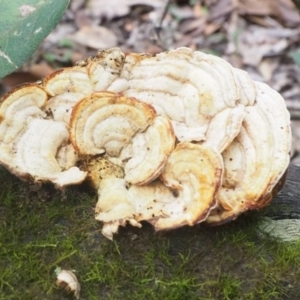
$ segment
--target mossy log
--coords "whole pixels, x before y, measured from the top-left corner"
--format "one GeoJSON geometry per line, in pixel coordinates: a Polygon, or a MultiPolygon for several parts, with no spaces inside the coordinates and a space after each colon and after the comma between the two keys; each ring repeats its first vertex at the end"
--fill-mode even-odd
{"type": "Polygon", "coordinates": [[[292,165],[292,163],[289,167],[287,176],[285,184],[281,191],[274,198],[271,203],[264,211],[265,221],[261,227],[261,229],[269,234],[274,237],[286,241],[296,241],[300,239],[300,166],[292,165]]]}
{"type": "Polygon", "coordinates": [[[300,219],[300,166],[290,164],[287,176],[286,181],[282,189],[274,198],[271,203],[270,208],[268,208],[266,214],[270,217],[278,219],[300,219]]]}

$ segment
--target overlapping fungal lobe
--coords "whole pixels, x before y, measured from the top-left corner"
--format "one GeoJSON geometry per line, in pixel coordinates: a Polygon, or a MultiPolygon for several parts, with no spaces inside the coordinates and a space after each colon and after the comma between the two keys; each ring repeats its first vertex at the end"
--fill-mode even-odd
{"type": "Polygon", "coordinates": [[[266,84],[260,82],[256,82],[257,92],[258,90],[257,105],[266,117],[271,132],[273,137],[273,160],[271,164],[271,175],[269,178],[268,184],[264,194],[271,192],[274,187],[285,172],[290,161],[291,137],[290,115],[286,107],[285,102],[282,96],[266,84]]]}
{"type": "MultiPolygon", "coordinates": [[[[210,121],[215,115],[226,108],[235,106],[239,98],[239,89],[235,74],[232,67],[225,61],[213,56],[198,52],[194,52],[187,48],[180,48],[171,51],[158,54],[154,57],[148,57],[142,59],[132,67],[130,72],[124,72],[120,75],[128,80],[129,88],[123,92],[125,95],[135,97],[147,103],[153,105],[158,114],[168,117],[173,124],[175,135],[179,141],[203,141],[210,121]]],[[[130,60],[130,54],[125,62],[125,68],[127,60],[130,60]]]]}
{"type": "Polygon", "coordinates": [[[45,106],[48,97],[42,88],[34,84],[28,84],[28,85],[17,87],[1,99],[0,108],[0,157],[1,163],[8,167],[10,169],[14,169],[13,163],[17,150],[17,145],[20,139],[26,131],[29,123],[35,118],[42,118],[46,115],[42,110],[43,106],[45,106]]]}
{"type": "Polygon", "coordinates": [[[175,137],[171,123],[166,117],[159,116],[154,119],[153,123],[147,128],[145,132],[137,133],[133,138],[131,142],[122,152],[119,160],[124,161],[125,180],[132,184],[144,185],[152,181],[158,177],[164,168],[168,158],[175,146],[175,137]]]}
{"type": "Polygon", "coordinates": [[[51,96],[61,95],[65,93],[78,93],[87,95],[93,93],[93,86],[92,84],[86,68],[78,66],[73,66],[75,67],[66,68],[58,70],[54,72],[50,75],[43,79],[43,86],[46,92],[51,96]]]}
{"type": "Polygon", "coordinates": [[[81,93],[77,93],[67,92],[62,94],[55,96],[48,100],[45,109],[49,119],[52,119],[59,122],[63,122],[68,126],[69,126],[71,115],[73,108],[79,101],[85,97],[85,95],[81,93]]]}
{"type": "Polygon", "coordinates": [[[91,82],[95,91],[105,91],[120,92],[128,88],[128,84],[126,79],[120,78],[120,75],[123,69],[124,64],[125,60],[125,54],[118,48],[111,48],[113,49],[103,50],[98,52],[97,56],[93,59],[87,61],[87,71],[90,77],[91,82]]]}
{"type": "Polygon", "coordinates": [[[125,226],[127,221],[134,226],[141,227],[140,222],[144,220],[149,222],[154,226],[156,230],[162,230],[173,229],[185,225],[192,225],[204,221],[207,217],[211,209],[216,205],[215,194],[218,190],[220,186],[222,178],[223,164],[221,156],[214,148],[188,143],[182,143],[177,145],[176,149],[172,152],[161,175],[161,180],[157,180],[143,186],[133,185],[129,185],[124,178],[108,178],[101,181],[98,193],[99,193],[98,202],[96,206],[96,219],[104,222],[103,232],[108,238],[112,238],[114,233],[117,232],[119,226],[125,226]]]}
{"type": "Polygon", "coordinates": [[[13,90],[7,94],[1,99],[0,106],[0,120],[1,124],[0,131],[0,137],[2,142],[8,144],[14,141],[23,132],[25,128],[27,123],[33,118],[41,118],[45,116],[45,114],[42,110],[46,103],[48,97],[44,90],[37,85],[33,84],[27,84],[27,85],[18,87],[13,90]]]}
{"type": "Polygon", "coordinates": [[[57,121],[64,122],[67,126],[69,125],[70,117],[72,110],[76,103],[86,96],[91,94],[93,91],[93,87],[89,76],[86,68],[84,67],[74,66],[76,67],[67,68],[58,70],[46,77],[43,81],[43,87],[45,91],[49,94],[51,98],[47,102],[45,109],[50,119],[57,121]]]}
{"type": "Polygon", "coordinates": [[[128,145],[135,134],[143,131],[153,122],[155,115],[155,111],[151,106],[136,99],[123,96],[119,94],[107,92],[94,93],[80,101],[73,109],[70,124],[70,138],[75,148],[79,153],[93,155],[100,154],[105,152],[109,155],[118,157],[122,149],[128,145]]]}
{"type": "Polygon", "coordinates": [[[228,147],[233,140],[239,133],[241,129],[242,123],[245,117],[246,113],[245,106],[239,104],[233,108],[227,108],[222,111],[212,118],[209,125],[206,133],[206,137],[204,145],[210,145],[216,149],[221,153],[228,147]]]}
{"type": "Polygon", "coordinates": [[[63,171],[63,167],[59,165],[56,156],[60,149],[66,145],[69,139],[69,135],[66,126],[62,123],[46,119],[46,114],[42,109],[45,107],[48,96],[44,90],[39,86],[34,84],[30,84],[17,88],[5,96],[2,100],[0,108],[1,119],[0,126],[0,162],[13,173],[22,178],[31,178],[36,181],[51,181],[60,186],[80,183],[85,179],[86,173],[81,171],[77,168],[69,165],[71,160],[73,166],[74,159],[69,154],[65,154],[64,159],[65,163],[70,168],[63,171]]]}
{"type": "Polygon", "coordinates": [[[285,107],[284,99],[280,95],[265,84],[256,82],[257,96],[255,104],[246,108],[247,113],[242,125],[241,131],[235,139],[222,154],[225,168],[225,175],[222,187],[217,196],[220,206],[218,210],[214,211],[208,219],[208,223],[221,223],[234,218],[245,210],[264,207],[271,199],[272,191],[280,180],[288,166],[289,162],[289,154],[291,141],[290,122],[289,114],[285,107]]]}
{"type": "Polygon", "coordinates": [[[244,71],[240,69],[234,68],[233,67],[233,71],[235,76],[239,91],[239,98],[238,103],[240,103],[246,106],[250,105],[250,106],[254,105],[256,99],[256,95],[257,91],[256,90],[256,86],[254,81],[250,79],[249,75],[244,71]]]}
{"type": "MultiPolygon", "coordinates": [[[[71,179],[61,177],[63,176],[62,170],[56,158],[56,154],[59,148],[65,143],[67,143],[69,137],[67,128],[61,123],[55,122],[51,120],[37,119],[33,119],[28,125],[27,129],[18,142],[16,147],[17,153],[14,162],[17,169],[24,173],[29,173],[31,176],[36,177],[40,180],[47,180],[47,178],[60,186],[65,185],[65,180],[69,180],[71,179]]],[[[82,172],[74,173],[70,170],[67,175],[79,176],[79,178],[73,177],[74,183],[81,183],[85,177],[81,179],[82,172]]]]}
{"type": "MultiPolygon", "coordinates": [[[[190,143],[179,143],[169,158],[166,166],[161,176],[162,180],[167,187],[177,191],[185,204],[184,211],[177,215],[171,214],[169,219],[179,226],[186,224],[191,225],[204,221],[207,217],[210,211],[216,204],[216,200],[215,196],[221,185],[223,174],[223,163],[220,153],[213,148],[190,143]]],[[[155,227],[163,229],[166,223],[164,217],[155,223],[155,227]]],[[[176,205],[174,205],[174,211],[176,211],[176,205]]]]}

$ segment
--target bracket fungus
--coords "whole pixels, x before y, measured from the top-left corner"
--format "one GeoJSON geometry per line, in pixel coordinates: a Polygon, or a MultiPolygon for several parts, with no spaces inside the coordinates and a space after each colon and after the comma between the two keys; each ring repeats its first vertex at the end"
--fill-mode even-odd
{"type": "Polygon", "coordinates": [[[65,151],[64,156],[61,150],[67,146],[69,142],[69,135],[67,127],[64,123],[58,122],[47,118],[47,114],[43,110],[48,99],[48,94],[40,86],[32,84],[28,84],[17,88],[6,95],[1,99],[0,114],[0,163],[16,175],[22,178],[31,178],[35,181],[51,181],[59,187],[71,184],[77,184],[83,182],[87,173],[78,169],[75,165],[77,158],[72,151],[65,151]],[[59,165],[60,160],[65,165],[59,165]],[[68,169],[63,168],[68,165],[68,169]],[[62,158],[58,160],[57,156],[62,158]]]}
{"type": "Polygon", "coordinates": [[[180,48],[155,55],[132,53],[125,54],[118,47],[106,50],[102,50],[95,56],[79,62],[76,66],[59,70],[43,79],[42,84],[25,84],[4,95],[0,101],[0,163],[17,176],[27,180],[50,181],[60,187],[71,184],[78,184],[87,178],[98,192],[98,201],[96,205],[96,219],[103,222],[103,234],[109,238],[127,223],[140,227],[142,221],[149,221],[158,231],[205,222],[216,226],[234,219],[246,210],[261,208],[268,204],[281,185],[288,165],[291,142],[290,118],[283,98],[266,84],[251,80],[247,73],[233,67],[223,59],[186,48],[180,48]]]}
{"type": "Polygon", "coordinates": [[[145,220],[153,224],[156,230],[163,230],[170,229],[185,225],[193,225],[206,219],[211,209],[215,207],[216,203],[215,195],[218,190],[221,183],[223,168],[223,162],[221,156],[214,148],[190,143],[179,143],[174,151],[169,156],[164,169],[160,176],[161,180],[150,183],[146,185],[129,185],[125,179],[113,177],[109,176],[101,181],[99,188],[99,198],[96,207],[96,219],[104,222],[103,234],[112,239],[112,234],[117,231],[118,225],[124,225],[128,222],[133,225],[139,227],[141,226],[140,222],[145,220]]]}
{"type": "Polygon", "coordinates": [[[93,155],[100,154],[105,152],[112,156],[118,156],[123,148],[128,144],[136,133],[143,131],[152,123],[155,115],[154,109],[150,106],[134,98],[125,97],[116,93],[104,92],[98,92],[84,98],[75,105],[72,112],[70,124],[70,138],[75,148],[82,154],[88,154],[93,155]]]}

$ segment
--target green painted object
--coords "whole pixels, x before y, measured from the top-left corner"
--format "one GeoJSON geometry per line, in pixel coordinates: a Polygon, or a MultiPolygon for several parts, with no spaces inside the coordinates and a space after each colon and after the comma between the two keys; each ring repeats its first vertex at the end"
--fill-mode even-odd
{"type": "Polygon", "coordinates": [[[51,31],[55,27],[62,17],[69,3],[69,0],[13,0],[0,0],[0,78],[1,78],[19,68],[24,62],[28,60],[43,40],[51,31]]]}

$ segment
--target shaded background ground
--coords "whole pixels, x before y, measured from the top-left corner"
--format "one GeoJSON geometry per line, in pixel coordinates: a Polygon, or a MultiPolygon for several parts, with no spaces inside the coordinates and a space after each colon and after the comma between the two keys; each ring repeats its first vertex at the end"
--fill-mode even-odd
{"type": "MultiPolygon", "coordinates": [[[[1,169],[0,234],[0,299],[71,299],[55,287],[54,268],[58,265],[68,269],[75,269],[82,285],[82,299],[287,299],[300,299],[298,284],[300,279],[299,262],[300,243],[288,244],[262,237],[257,230],[262,212],[249,214],[231,224],[211,229],[200,226],[179,229],[173,232],[154,234],[151,227],[145,224],[142,230],[131,228],[123,229],[113,243],[105,239],[99,234],[100,225],[94,221],[95,196],[85,187],[69,188],[64,195],[54,190],[51,186],[38,187],[21,182],[1,169]]],[[[94,55],[99,48],[119,47],[126,51],[155,53],[177,47],[184,46],[221,56],[237,67],[248,71],[253,79],[267,82],[284,96],[292,117],[294,138],[292,155],[294,164],[300,164],[300,68],[300,15],[291,0],[208,0],[204,1],[126,0],[71,0],[71,4],[62,21],[46,39],[29,62],[16,72],[1,80],[1,88],[3,92],[24,81],[34,81],[58,68],[72,65],[77,61],[89,55],[94,55]]]]}

